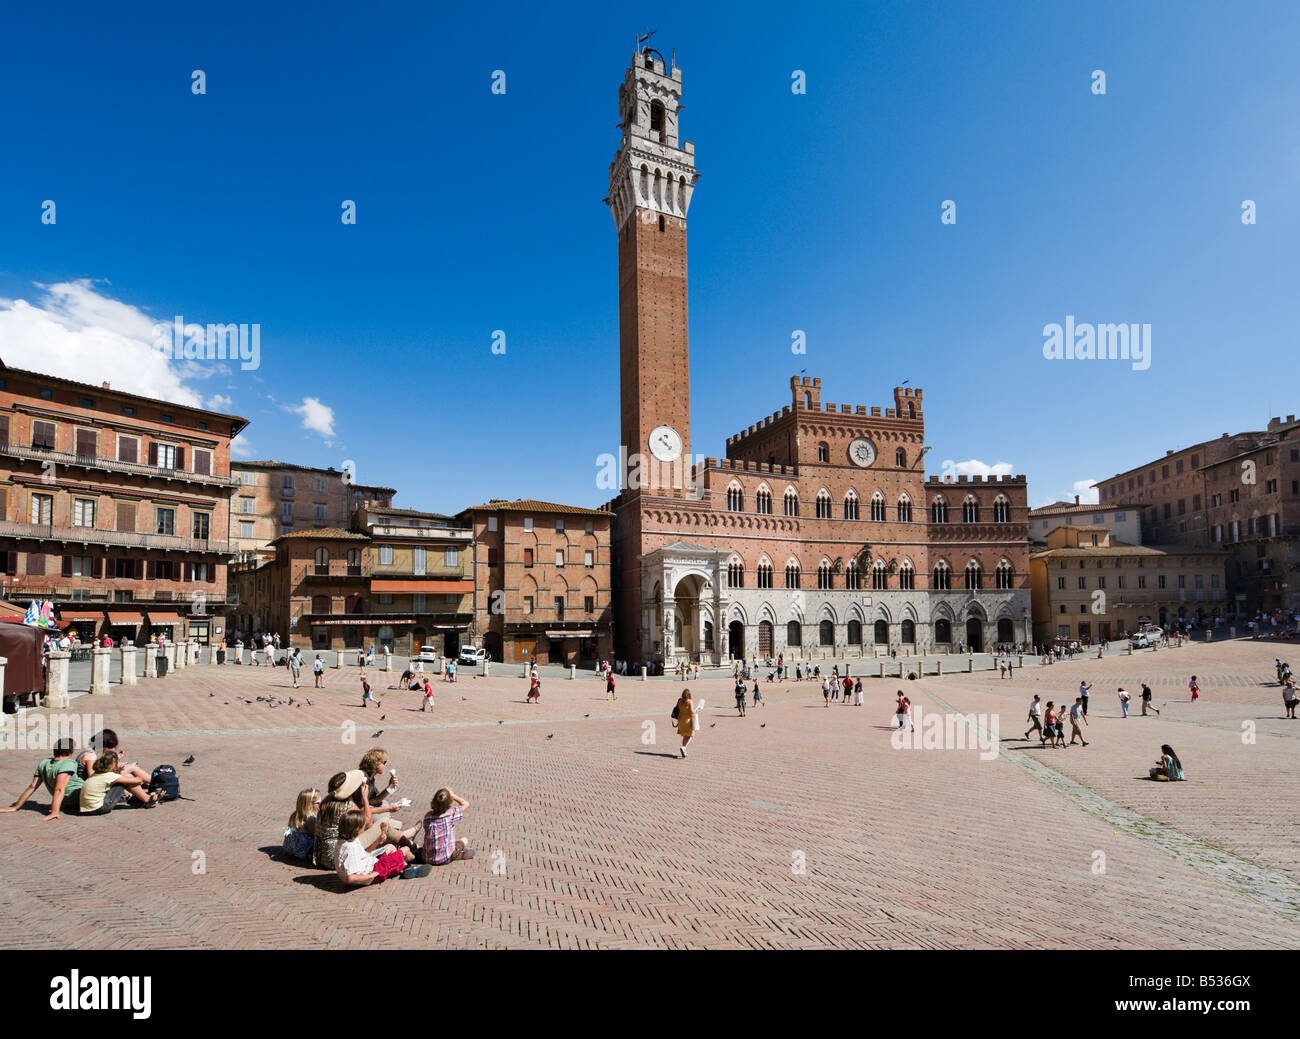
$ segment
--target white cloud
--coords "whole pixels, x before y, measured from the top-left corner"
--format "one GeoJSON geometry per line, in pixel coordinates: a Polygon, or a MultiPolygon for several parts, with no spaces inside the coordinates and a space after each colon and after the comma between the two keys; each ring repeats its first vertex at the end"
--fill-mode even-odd
{"type": "Polygon", "coordinates": [[[205,406],[210,409],[216,411],[230,413],[233,408],[233,400],[230,395],[214,394],[207,401],[205,406]]]}
{"type": "Polygon", "coordinates": [[[334,437],[334,424],[335,418],[333,409],[315,397],[304,397],[300,406],[284,405],[286,410],[300,416],[302,420],[302,428],[318,433],[327,440],[334,437]]]}
{"type": "Polygon", "coordinates": [[[35,303],[22,299],[0,299],[0,354],[8,364],[93,384],[109,381],[115,389],[187,405],[202,406],[202,396],[185,382],[211,374],[193,361],[177,363],[169,360],[153,347],[156,319],[134,306],[107,297],[88,279],[45,286],[36,285],[41,294],[35,303]]]}
{"type": "Polygon", "coordinates": [[[1073,483],[1073,493],[1079,496],[1079,503],[1084,504],[1099,504],[1099,493],[1096,480],[1091,479],[1078,480],[1073,483]]]}
{"type": "Polygon", "coordinates": [[[948,459],[943,461],[941,471],[941,478],[950,479],[959,476],[973,476],[977,475],[982,477],[1014,475],[1014,464],[1001,461],[991,464],[975,459],[960,461],[948,459]]]}
{"type": "Polygon", "coordinates": [[[243,458],[247,459],[253,457],[254,448],[250,441],[242,433],[231,440],[230,450],[232,457],[243,458]]]}

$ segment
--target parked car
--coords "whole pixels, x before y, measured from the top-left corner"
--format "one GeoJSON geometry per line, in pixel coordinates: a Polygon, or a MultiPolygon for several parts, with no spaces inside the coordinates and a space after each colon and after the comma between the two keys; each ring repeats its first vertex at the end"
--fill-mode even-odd
{"type": "Polygon", "coordinates": [[[435,647],[431,645],[424,645],[420,647],[419,651],[413,659],[420,662],[431,663],[435,662],[437,658],[437,652],[435,647]]]}
{"type": "Polygon", "coordinates": [[[487,655],[484,649],[471,646],[462,646],[459,651],[458,656],[458,663],[462,665],[471,666],[478,664],[484,661],[487,655]]]}
{"type": "Polygon", "coordinates": [[[1138,649],[1151,648],[1157,644],[1158,639],[1153,638],[1145,632],[1141,631],[1130,637],[1130,646],[1134,649],[1138,649]]]}

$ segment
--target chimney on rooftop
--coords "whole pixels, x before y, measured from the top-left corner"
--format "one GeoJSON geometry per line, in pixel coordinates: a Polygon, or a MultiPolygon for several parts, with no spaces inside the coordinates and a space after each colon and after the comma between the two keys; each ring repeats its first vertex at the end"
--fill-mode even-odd
{"type": "Polygon", "coordinates": [[[1080,504],[1080,497],[1077,493],[1074,497],[1074,503],[1076,506],[1080,504]]]}
{"type": "Polygon", "coordinates": [[[104,381],[102,384],[102,388],[106,390],[110,389],[110,385],[109,381],[104,381]]]}

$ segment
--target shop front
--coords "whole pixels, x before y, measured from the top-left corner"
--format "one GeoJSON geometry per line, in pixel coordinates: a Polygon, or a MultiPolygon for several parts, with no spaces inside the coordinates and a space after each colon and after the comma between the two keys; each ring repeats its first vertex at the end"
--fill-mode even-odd
{"type": "Polygon", "coordinates": [[[148,629],[147,638],[152,639],[161,634],[165,641],[176,642],[182,640],[186,634],[184,621],[176,612],[150,611],[147,616],[148,620],[148,629]]]}
{"type": "Polygon", "coordinates": [[[102,611],[81,611],[64,609],[60,611],[62,629],[69,634],[75,634],[78,640],[83,643],[91,643],[96,641],[104,621],[104,615],[102,611]]]}
{"type": "Polygon", "coordinates": [[[137,611],[110,611],[108,615],[108,631],[115,643],[119,645],[138,642],[140,638],[140,631],[144,621],[143,613],[137,611]]]}

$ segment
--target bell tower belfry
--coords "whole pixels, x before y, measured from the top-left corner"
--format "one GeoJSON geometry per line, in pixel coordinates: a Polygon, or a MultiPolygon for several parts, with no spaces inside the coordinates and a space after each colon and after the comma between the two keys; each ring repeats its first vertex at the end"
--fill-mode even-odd
{"type": "Polygon", "coordinates": [[[650,490],[672,485],[667,472],[689,470],[690,418],[686,216],[697,179],[693,142],[679,142],[682,78],[680,68],[667,66],[662,55],[649,47],[638,50],[619,90],[619,111],[622,140],[609,170],[608,202],[618,233],[620,344],[621,442],[629,456],[640,454],[652,463],[641,474],[641,487],[650,490]]]}

